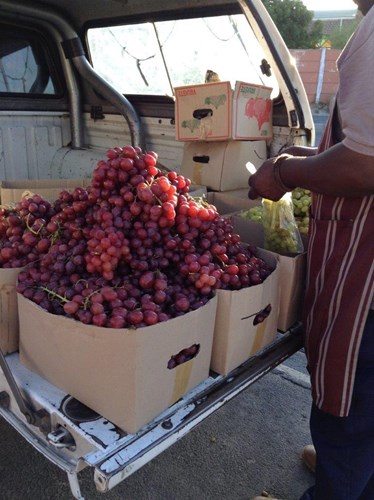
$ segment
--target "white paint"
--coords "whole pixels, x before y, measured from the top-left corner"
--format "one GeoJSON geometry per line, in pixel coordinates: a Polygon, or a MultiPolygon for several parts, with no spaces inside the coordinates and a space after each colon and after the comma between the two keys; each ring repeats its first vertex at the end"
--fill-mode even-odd
{"type": "Polygon", "coordinates": [[[110,422],[102,418],[95,421],[79,423],[79,428],[83,430],[86,433],[98,439],[106,446],[118,441],[120,437],[119,433],[116,431],[116,427],[110,422]]]}
{"type": "Polygon", "coordinates": [[[316,95],[316,99],[315,101],[317,105],[319,102],[322,91],[324,74],[325,69],[326,49],[327,48],[322,48],[320,62],[319,71],[317,83],[316,95]]]}
{"type": "MultiPolygon", "coordinates": [[[[131,460],[131,458],[138,454],[148,446],[162,437],[164,434],[169,432],[169,430],[165,430],[160,424],[157,427],[138,439],[127,447],[116,454],[103,463],[100,468],[103,472],[108,474],[117,470],[119,466],[131,460]]],[[[190,404],[178,409],[170,419],[173,428],[177,425],[195,408],[195,404],[190,404]]],[[[127,474],[131,471],[131,464],[130,466],[130,470],[126,470],[127,474]]]]}

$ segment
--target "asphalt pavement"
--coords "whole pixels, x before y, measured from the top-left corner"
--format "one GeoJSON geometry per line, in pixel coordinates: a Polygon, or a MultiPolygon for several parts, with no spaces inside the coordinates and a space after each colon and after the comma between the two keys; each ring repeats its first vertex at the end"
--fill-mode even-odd
{"type": "MultiPolygon", "coordinates": [[[[82,495],[88,500],[249,500],[264,491],[277,498],[288,500],[298,500],[303,492],[313,483],[313,474],[305,467],[300,457],[303,446],[311,441],[308,423],[311,400],[309,378],[306,372],[304,353],[300,351],[210,416],[191,432],[106,494],[98,493],[94,487],[92,470],[87,468],[79,474],[82,495]]],[[[0,494],[1,500],[72,500],[66,473],[46,459],[29,444],[12,427],[0,418],[0,494]]]]}

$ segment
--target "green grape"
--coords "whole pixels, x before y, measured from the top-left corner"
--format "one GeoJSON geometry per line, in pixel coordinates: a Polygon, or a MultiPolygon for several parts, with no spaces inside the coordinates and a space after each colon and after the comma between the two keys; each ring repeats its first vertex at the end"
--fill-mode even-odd
{"type": "Polygon", "coordinates": [[[309,226],[309,219],[308,215],[311,203],[311,194],[310,190],[299,188],[295,188],[292,192],[293,208],[296,222],[298,227],[301,234],[307,234],[309,226]]]}
{"type": "Polygon", "coordinates": [[[296,216],[295,219],[300,233],[303,234],[308,234],[309,224],[309,217],[307,216],[296,216]]]}
{"type": "Polygon", "coordinates": [[[309,207],[311,203],[310,197],[304,196],[301,199],[303,207],[304,206],[305,206],[309,207]]]}
{"type": "Polygon", "coordinates": [[[264,236],[265,239],[264,244],[264,248],[281,254],[288,253],[297,253],[301,250],[300,245],[300,236],[296,226],[292,206],[285,200],[282,199],[277,202],[272,202],[269,200],[263,200],[263,205],[264,209],[263,214],[264,236]]]}
{"type": "Polygon", "coordinates": [[[260,223],[262,222],[263,214],[263,208],[260,204],[260,206],[256,206],[251,208],[247,210],[242,211],[240,214],[241,217],[246,218],[254,222],[258,222],[260,223]]]}

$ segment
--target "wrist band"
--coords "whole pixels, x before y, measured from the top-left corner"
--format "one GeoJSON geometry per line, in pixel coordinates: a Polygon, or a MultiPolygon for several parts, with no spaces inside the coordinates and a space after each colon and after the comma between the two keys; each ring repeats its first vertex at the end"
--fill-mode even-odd
{"type": "Polygon", "coordinates": [[[293,188],[289,187],[284,184],[281,178],[280,171],[280,167],[283,161],[287,159],[292,157],[292,155],[285,154],[281,154],[281,155],[277,157],[273,165],[273,169],[274,177],[276,184],[284,191],[292,191],[293,188]]]}

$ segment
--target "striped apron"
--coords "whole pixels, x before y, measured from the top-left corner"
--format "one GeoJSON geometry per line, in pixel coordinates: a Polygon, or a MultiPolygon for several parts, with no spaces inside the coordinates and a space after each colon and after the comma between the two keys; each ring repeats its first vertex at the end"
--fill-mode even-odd
{"type": "MultiPolygon", "coordinates": [[[[305,347],[311,379],[313,401],[319,409],[336,416],[347,416],[350,408],[358,353],[365,324],[372,301],[374,289],[374,203],[374,195],[356,198],[331,197],[313,193],[310,222],[308,254],[307,285],[303,315],[305,347]]],[[[319,149],[319,153],[333,145],[332,128],[333,113],[331,113],[319,149]]],[[[352,169],[360,166],[352,165],[352,169]]]]}

